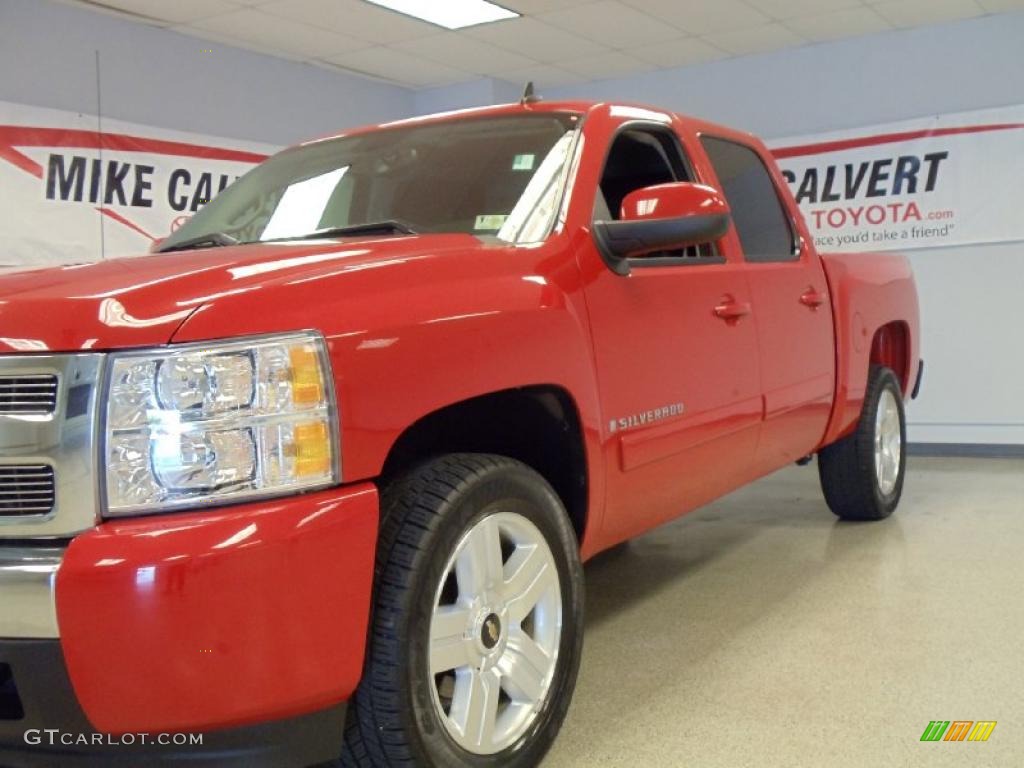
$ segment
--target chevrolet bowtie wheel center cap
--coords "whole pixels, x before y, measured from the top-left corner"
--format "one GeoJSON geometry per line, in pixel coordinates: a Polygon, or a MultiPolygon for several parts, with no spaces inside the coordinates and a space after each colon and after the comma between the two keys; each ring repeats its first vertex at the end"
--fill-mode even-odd
{"type": "Polygon", "coordinates": [[[493,649],[497,644],[501,636],[501,623],[499,617],[495,614],[491,613],[485,619],[482,625],[481,632],[481,639],[485,648],[489,650],[493,649]]]}

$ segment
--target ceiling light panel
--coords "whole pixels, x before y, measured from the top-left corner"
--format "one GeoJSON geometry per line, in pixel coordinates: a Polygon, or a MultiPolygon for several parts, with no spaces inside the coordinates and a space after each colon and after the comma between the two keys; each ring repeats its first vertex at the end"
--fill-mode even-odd
{"type": "Polygon", "coordinates": [[[518,17],[520,14],[485,0],[445,0],[441,3],[434,0],[367,0],[376,5],[453,30],[485,23],[518,17]]]}

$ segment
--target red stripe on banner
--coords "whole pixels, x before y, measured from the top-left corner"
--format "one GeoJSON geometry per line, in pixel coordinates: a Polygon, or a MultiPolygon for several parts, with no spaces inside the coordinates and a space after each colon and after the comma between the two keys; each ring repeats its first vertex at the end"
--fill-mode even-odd
{"type": "Polygon", "coordinates": [[[33,146],[96,149],[100,148],[124,151],[142,152],[207,159],[259,163],[266,159],[269,155],[247,151],[222,148],[121,134],[101,133],[87,130],[25,126],[0,126],[0,147],[33,146]]]}
{"type": "Polygon", "coordinates": [[[151,235],[141,228],[120,214],[113,210],[108,208],[101,208],[97,207],[96,209],[100,214],[105,215],[140,234],[152,241],[156,241],[157,238],[151,235]]]}
{"type": "Polygon", "coordinates": [[[21,169],[41,179],[43,178],[43,170],[41,166],[33,160],[12,147],[6,146],[0,144],[0,159],[6,160],[21,169]]]}
{"type": "Polygon", "coordinates": [[[1003,124],[927,129],[823,142],[775,149],[771,151],[776,159],[810,155],[858,148],[918,139],[973,133],[980,133],[1024,128],[1024,123],[1003,124]]]}

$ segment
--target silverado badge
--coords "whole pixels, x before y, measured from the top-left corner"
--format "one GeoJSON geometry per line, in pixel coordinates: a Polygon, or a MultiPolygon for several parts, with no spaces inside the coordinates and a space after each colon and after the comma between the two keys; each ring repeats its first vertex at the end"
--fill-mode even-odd
{"type": "Polygon", "coordinates": [[[609,429],[610,433],[626,430],[648,425],[658,421],[680,415],[684,412],[684,404],[680,402],[614,419],[610,420],[609,429]]]}

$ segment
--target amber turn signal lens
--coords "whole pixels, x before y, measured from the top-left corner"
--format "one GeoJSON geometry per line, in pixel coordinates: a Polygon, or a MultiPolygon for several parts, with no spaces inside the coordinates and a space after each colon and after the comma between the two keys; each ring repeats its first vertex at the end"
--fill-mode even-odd
{"type": "Polygon", "coordinates": [[[288,350],[291,367],[292,399],[295,405],[318,405],[324,400],[324,394],[318,355],[315,350],[306,345],[292,347],[288,350]]]}
{"type": "Polygon", "coordinates": [[[326,422],[320,421],[298,424],[294,428],[295,461],[294,468],[295,475],[299,477],[326,474],[331,470],[331,444],[329,431],[326,422]]]}

